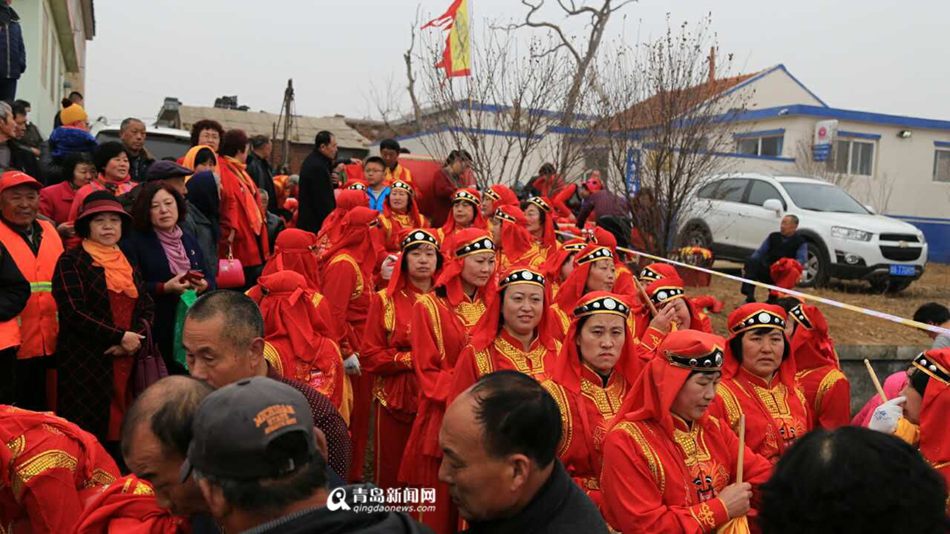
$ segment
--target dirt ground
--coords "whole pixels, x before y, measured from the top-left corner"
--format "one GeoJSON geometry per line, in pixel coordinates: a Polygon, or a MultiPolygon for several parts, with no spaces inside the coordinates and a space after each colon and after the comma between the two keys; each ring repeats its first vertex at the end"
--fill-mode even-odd
{"type": "MultiPolygon", "coordinates": [[[[833,282],[833,286],[820,289],[800,289],[800,291],[862,307],[873,309],[910,319],[917,307],[927,302],[939,302],[946,305],[950,304],[950,265],[930,263],[921,279],[915,282],[907,289],[895,295],[887,295],[872,293],[865,282],[833,282]]],[[[819,305],[829,322],[831,335],[837,344],[850,345],[929,345],[930,341],[922,331],[847,310],[823,305],[819,305]]],[[[689,295],[711,294],[726,303],[722,314],[711,316],[715,330],[721,333],[726,331],[726,320],[728,313],[744,302],[737,282],[715,276],[709,288],[687,288],[689,295]]],[[[716,268],[732,274],[738,274],[738,264],[717,263],[716,268]]],[[[757,289],[757,300],[765,300],[765,289],[757,289]]]]}

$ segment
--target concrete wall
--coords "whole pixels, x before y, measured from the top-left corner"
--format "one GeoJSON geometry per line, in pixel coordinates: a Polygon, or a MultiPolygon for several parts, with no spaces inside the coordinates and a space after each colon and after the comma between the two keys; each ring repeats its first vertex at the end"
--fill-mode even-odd
{"type": "Polygon", "coordinates": [[[55,114],[59,112],[61,100],[64,94],[64,79],[65,69],[63,63],[62,50],[52,17],[52,12],[48,0],[14,0],[12,6],[20,16],[27,56],[27,70],[20,78],[17,91],[17,97],[29,101],[32,106],[31,121],[37,125],[44,137],[48,137],[52,129],[55,114]],[[47,62],[44,69],[44,54],[47,62]]]}
{"type": "Polygon", "coordinates": [[[877,393],[870,379],[863,360],[867,357],[870,361],[882,385],[886,378],[893,373],[906,371],[910,366],[911,362],[915,356],[929,347],[925,346],[844,346],[840,345],[836,347],[843,373],[847,376],[851,386],[851,408],[852,416],[860,410],[868,399],[877,393]]]}

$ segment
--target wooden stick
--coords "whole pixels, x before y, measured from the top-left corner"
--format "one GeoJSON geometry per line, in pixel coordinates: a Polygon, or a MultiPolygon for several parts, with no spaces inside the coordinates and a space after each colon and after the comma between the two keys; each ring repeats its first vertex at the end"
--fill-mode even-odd
{"type": "Polygon", "coordinates": [[[637,289],[649,308],[653,317],[657,317],[658,313],[657,309],[649,297],[641,283],[637,279],[634,275],[632,278],[637,289]]]}
{"type": "Polygon", "coordinates": [[[864,362],[873,384],[882,402],[886,402],[888,401],[887,397],[875,372],[869,360],[865,357],[864,362]]]}
{"type": "Polygon", "coordinates": [[[745,414],[740,415],[739,424],[739,445],[737,465],[737,470],[736,483],[740,485],[743,481],[744,471],[744,459],[745,437],[746,424],[745,419],[745,414]]]}

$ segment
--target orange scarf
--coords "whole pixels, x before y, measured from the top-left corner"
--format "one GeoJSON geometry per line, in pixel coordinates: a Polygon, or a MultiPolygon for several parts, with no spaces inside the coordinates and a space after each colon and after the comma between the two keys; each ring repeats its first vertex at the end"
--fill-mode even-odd
{"type": "Polygon", "coordinates": [[[123,293],[132,298],[138,298],[139,294],[133,280],[133,270],[127,259],[117,245],[106,246],[84,238],[82,245],[83,249],[92,257],[94,266],[102,267],[105,272],[107,289],[119,293],[123,293]]]}

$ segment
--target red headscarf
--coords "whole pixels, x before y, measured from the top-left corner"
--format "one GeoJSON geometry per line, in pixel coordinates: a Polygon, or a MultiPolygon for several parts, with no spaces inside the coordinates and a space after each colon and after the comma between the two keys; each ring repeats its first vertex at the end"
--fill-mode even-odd
{"type": "Polygon", "coordinates": [[[559,279],[561,269],[565,263],[572,257],[586,248],[587,242],[580,238],[573,238],[563,243],[555,254],[550,255],[541,268],[543,274],[549,279],[555,281],[559,279]]]}
{"type": "Polygon", "coordinates": [[[118,479],[101,490],[85,504],[84,510],[77,522],[75,534],[97,534],[109,532],[121,532],[125,534],[176,534],[182,531],[187,519],[172,515],[170,511],[158,505],[153,488],[149,483],[130,474],[118,479]]]}
{"type": "MultiPolygon", "coordinates": [[[[686,381],[694,371],[705,372],[719,371],[724,363],[725,342],[721,336],[689,330],[682,330],[669,333],[657,348],[657,355],[645,368],[625,400],[614,423],[621,421],[640,421],[651,420],[656,421],[671,437],[674,432],[674,425],[671,409],[675,400],[686,381]]],[[[704,421],[708,417],[704,414],[700,421],[704,421]]]]}
{"type": "Polygon", "coordinates": [[[501,233],[499,245],[502,253],[512,261],[517,261],[532,248],[534,240],[526,228],[527,221],[522,210],[515,205],[504,205],[497,208],[493,217],[495,224],[499,224],[501,228],[501,233]]]}
{"type": "MultiPolygon", "coordinates": [[[[913,365],[918,371],[925,373],[930,377],[925,389],[920,410],[920,437],[919,448],[924,457],[932,464],[937,465],[950,461],[950,437],[948,431],[947,415],[950,411],[950,348],[930,349],[914,358],[913,365]]],[[[940,471],[946,473],[946,466],[940,471]]]]}
{"type": "Polygon", "coordinates": [[[298,229],[290,228],[281,232],[275,240],[275,254],[270,258],[262,271],[262,276],[285,270],[290,270],[301,274],[305,279],[308,287],[316,291],[320,290],[320,273],[317,254],[317,236],[313,233],[298,229]]]}
{"type": "Polygon", "coordinates": [[[591,244],[575,256],[574,261],[575,268],[560,287],[556,300],[561,311],[568,313],[575,308],[577,303],[584,295],[591,266],[594,262],[604,260],[614,261],[614,253],[607,247],[591,244]]]}
{"type": "Polygon", "coordinates": [[[512,189],[507,186],[500,184],[491,185],[484,193],[484,197],[493,199],[493,208],[496,209],[502,206],[510,205],[511,206],[518,206],[518,200],[517,196],[512,189]]]}
{"type": "Polygon", "coordinates": [[[502,319],[503,293],[506,288],[522,284],[529,284],[541,287],[544,291],[544,302],[542,308],[540,321],[535,331],[537,337],[542,345],[549,350],[555,350],[558,333],[556,319],[550,312],[551,292],[544,276],[540,273],[525,266],[512,266],[509,270],[502,274],[498,283],[499,294],[487,306],[485,313],[473,329],[473,334],[471,342],[475,350],[482,350],[490,346],[498,335],[502,326],[502,319]]]}
{"type": "MultiPolygon", "coordinates": [[[[652,282],[645,287],[644,291],[657,308],[665,302],[677,299],[683,299],[690,312],[690,329],[699,330],[699,326],[701,321],[694,307],[685,294],[684,283],[677,275],[676,277],[662,278],[652,282]]],[[[645,309],[649,310],[649,306],[645,305],[645,309]]]]}
{"type": "MultiPolygon", "coordinates": [[[[388,295],[392,297],[404,288],[409,281],[407,276],[403,276],[402,268],[403,258],[406,253],[408,248],[420,244],[427,244],[431,245],[436,249],[436,253],[441,257],[440,244],[435,234],[427,229],[418,228],[406,231],[403,235],[400,244],[401,251],[397,258],[394,270],[386,290],[388,295]]],[[[432,278],[438,278],[438,272],[436,272],[432,278]]]]}
{"type": "Polygon", "coordinates": [[[641,361],[632,353],[636,341],[634,333],[630,331],[628,319],[631,311],[624,299],[619,295],[602,291],[595,291],[587,294],[577,302],[577,307],[570,311],[572,319],[560,353],[551,372],[552,380],[571,392],[580,393],[581,387],[582,358],[576,342],[579,332],[581,319],[596,314],[612,314],[623,318],[625,339],[620,356],[613,369],[620,373],[628,385],[632,386],[636,382],[641,370],[641,361]]]}
{"type": "MultiPolygon", "coordinates": [[[[459,305],[465,297],[463,289],[461,276],[465,257],[482,253],[496,253],[494,241],[486,230],[477,228],[467,228],[447,237],[442,247],[442,253],[445,260],[442,271],[437,279],[435,287],[445,287],[448,301],[453,306],[459,305]]],[[[494,293],[493,282],[489,281],[486,285],[477,290],[477,294],[487,301],[494,293]]]]}
{"type": "Polygon", "coordinates": [[[541,244],[545,247],[552,247],[557,245],[557,237],[555,229],[554,214],[553,209],[549,201],[544,197],[532,197],[527,200],[527,205],[532,205],[539,209],[544,219],[542,229],[541,244]]]}
{"type": "Polygon", "coordinates": [[[678,270],[671,264],[657,262],[659,263],[653,263],[644,267],[640,274],[639,279],[642,283],[647,283],[664,278],[679,278],[678,270]]]}
{"type": "Polygon", "coordinates": [[[362,206],[351,209],[343,218],[339,226],[339,240],[333,243],[323,256],[323,270],[337,253],[345,251],[352,257],[360,267],[366,280],[371,279],[376,266],[376,259],[382,252],[379,241],[371,232],[378,221],[378,212],[367,207],[362,206]]]}
{"type": "Polygon", "coordinates": [[[415,191],[412,185],[400,180],[395,180],[391,186],[391,190],[401,190],[409,193],[408,210],[406,214],[398,214],[393,211],[390,202],[390,197],[391,193],[385,198],[383,208],[383,215],[388,218],[391,218],[398,215],[408,215],[410,223],[413,227],[422,227],[425,223],[424,217],[420,214],[415,197],[415,191]]]}
{"type": "Polygon", "coordinates": [[[344,171],[346,175],[346,184],[349,185],[355,182],[365,184],[366,181],[364,171],[363,164],[359,163],[346,163],[344,166],[344,171]]]}
{"type": "Polygon", "coordinates": [[[802,302],[791,309],[788,314],[790,319],[795,321],[799,324],[791,338],[791,350],[798,370],[810,369],[827,365],[839,367],[839,363],[835,352],[833,340],[830,338],[828,325],[823,313],[816,307],[802,302]]]}
{"type": "Polygon", "coordinates": [[[791,258],[781,258],[770,266],[770,274],[773,281],[776,286],[786,289],[794,288],[800,278],[803,271],[802,265],[796,260],[791,258]]]}
{"type": "Polygon", "coordinates": [[[339,240],[341,231],[340,224],[343,218],[351,209],[361,206],[368,206],[369,199],[365,191],[355,190],[345,190],[340,192],[336,199],[336,206],[334,210],[330,212],[324,221],[318,234],[318,242],[323,243],[324,239],[328,240],[328,245],[333,245],[339,240]]]}
{"type": "MultiPolygon", "coordinates": [[[[757,329],[767,329],[781,331],[785,341],[785,348],[782,361],[777,372],[781,382],[790,388],[795,387],[795,377],[796,369],[794,360],[788,357],[790,353],[790,343],[784,333],[787,316],[783,308],[779,306],[758,302],[744,304],[729,314],[727,322],[729,333],[728,342],[740,337],[747,331],[757,329]]],[[[723,369],[723,378],[733,378],[738,372],[742,364],[737,355],[733,354],[730,345],[726,346],[726,359],[723,369]]]]}
{"type": "MultiPolygon", "coordinates": [[[[486,220],[481,212],[481,196],[477,190],[469,188],[463,188],[458,190],[453,194],[452,201],[452,206],[460,202],[464,202],[469,204],[473,207],[474,217],[470,227],[484,230],[488,228],[486,220]]],[[[450,210],[446,221],[442,227],[443,235],[447,237],[456,231],[454,216],[450,210]]]]}

